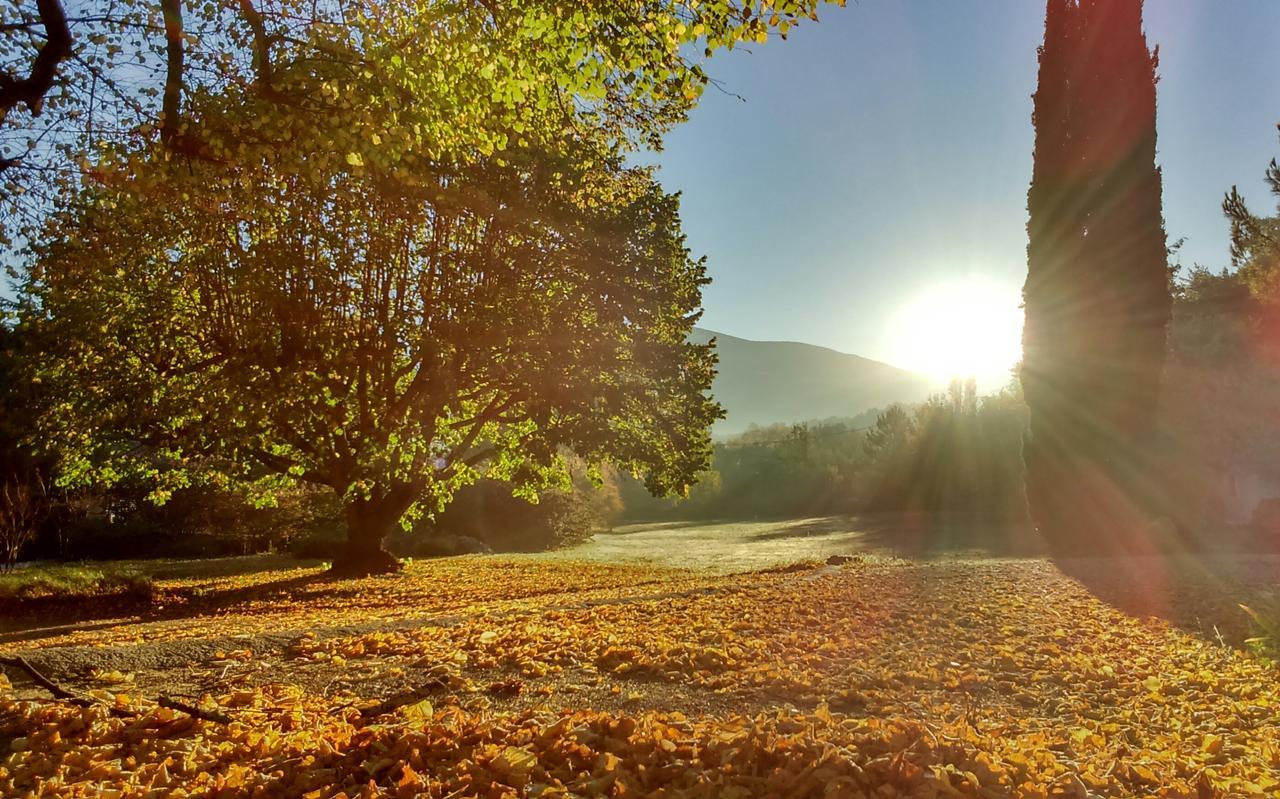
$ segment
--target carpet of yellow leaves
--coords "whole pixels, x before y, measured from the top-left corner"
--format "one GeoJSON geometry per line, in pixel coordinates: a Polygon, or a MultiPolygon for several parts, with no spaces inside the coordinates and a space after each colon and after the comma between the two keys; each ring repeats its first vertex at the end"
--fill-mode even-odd
{"type": "Polygon", "coordinates": [[[147,641],[174,640],[418,619],[509,606],[529,599],[571,596],[577,601],[600,594],[625,597],[632,590],[649,591],[660,585],[678,587],[706,579],[693,572],[634,565],[593,564],[588,567],[570,562],[469,556],[411,563],[402,576],[343,580],[330,579],[322,566],[219,576],[157,580],[155,602],[143,613],[114,619],[110,624],[69,625],[69,631],[32,641],[29,646],[56,647],[73,645],[110,646],[147,641]]]}
{"type": "Polygon", "coordinates": [[[224,635],[244,629],[303,629],[323,618],[325,625],[454,614],[446,624],[304,636],[272,665],[273,682],[201,699],[235,716],[230,726],[201,721],[140,699],[131,685],[99,697],[141,715],[122,720],[97,707],[22,700],[0,683],[0,796],[213,797],[640,797],[1195,797],[1280,796],[1280,673],[1244,653],[1111,608],[1045,561],[855,562],[844,566],[720,577],[547,562],[464,559],[415,565],[408,578],[365,581],[338,600],[312,587],[209,607],[222,614],[193,620],[224,635]],[[377,699],[355,692],[326,695],[290,682],[289,673],[319,666],[445,676],[457,692],[420,699],[379,715],[364,712],[377,699]],[[486,707],[465,697],[540,682],[551,695],[537,707],[486,707]],[[714,696],[736,712],[692,712],[628,702],[658,688],[680,697],[714,696]],[[618,701],[582,710],[572,682],[593,679],[613,685],[618,701]]]}

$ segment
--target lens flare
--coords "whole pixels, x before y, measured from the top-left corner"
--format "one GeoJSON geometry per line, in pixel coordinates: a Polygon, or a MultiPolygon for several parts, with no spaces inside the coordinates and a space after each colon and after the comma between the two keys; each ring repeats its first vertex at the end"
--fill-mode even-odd
{"type": "Polygon", "coordinates": [[[939,283],[926,288],[908,301],[895,313],[893,321],[895,362],[903,367],[943,380],[955,377],[975,377],[983,391],[996,391],[1011,380],[1011,370],[1020,358],[1023,317],[1020,292],[1017,287],[983,279],[970,279],[962,281],[939,283]]]}

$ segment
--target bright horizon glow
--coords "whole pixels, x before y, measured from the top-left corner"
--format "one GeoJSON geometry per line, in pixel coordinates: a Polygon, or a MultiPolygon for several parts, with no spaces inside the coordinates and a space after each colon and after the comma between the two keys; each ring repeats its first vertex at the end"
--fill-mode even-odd
{"type": "Polygon", "coordinates": [[[894,353],[890,360],[903,367],[942,381],[974,376],[982,393],[996,392],[1010,382],[1012,369],[1020,358],[1023,317],[1020,289],[993,280],[972,278],[934,284],[917,293],[895,312],[892,323],[894,353]]]}

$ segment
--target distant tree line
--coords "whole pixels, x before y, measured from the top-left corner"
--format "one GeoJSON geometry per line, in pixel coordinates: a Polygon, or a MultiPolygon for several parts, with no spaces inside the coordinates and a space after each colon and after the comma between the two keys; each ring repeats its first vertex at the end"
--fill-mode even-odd
{"type": "Polygon", "coordinates": [[[1273,498],[1254,511],[1255,525],[1267,531],[1275,541],[1280,541],[1280,165],[1273,159],[1265,177],[1276,204],[1276,215],[1255,215],[1234,187],[1222,203],[1231,228],[1233,270],[1211,271],[1198,265],[1174,283],[1175,304],[1170,338],[1171,352],[1160,415],[1165,434],[1160,454],[1168,459],[1170,451],[1182,468],[1173,475],[1173,493],[1182,503],[1181,511],[1197,518],[1215,518],[1234,493],[1236,476],[1245,475],[1272,486],[1273,498]]]}
{"type": "Polygon", "coordinates": [[[978,398],[973,382],[955,381],[946,392],[916,406],[894,405],[870,416],[868,425],[855,420],[760,427],[715,444],[711,466],[684,500],[651,499],[635,486],[625,483],[622,494],[627,518],[727,518],[780,517],[873,511],[959,514],[992,520],[1013,521],[1024,518],[1019,451],[1027,415],[1016,384],[993,396],[978,398]]]}
{"type": "MultiPolygon", "coordinates": [[[[762,427],[716,442],[710,468],[684,499],[653,499],[632,481],[622,481],[623,514],[628,520],[777,518],[836,513],[919,512],[1025,523],[1027,519],[1022,477],[1022,448],[1029,412],[1017,381],[995,395],[978,397],[971,384],[953,383],[947,392],[918,405],[897,405],[857,418],[762,427]]],[[[1280,240],[1278,217],[1242,217],[1237,229],[1258,232],[1239,249],[1234,270],[1213,271],[1200,266],[1168,272],[1169,290],[1174,299],[1161,397],[1147,456],[1161,465],[1157,476],[1170,499],[1164,509],[1178,526],[1188,530],[1219,529],[1230,519],[1239,475],[1280,487],[1280,240]]],[[[1243,509],[1256,514],[1255,529],[1280,531],[1277,502],[1243,509]]],[[[1237,219],[1243,206],[1237,198],[1228,200],[1227,211],[1237,219]]],[[[1270,179],[1280,199],[1280,173],[1273,166],[1270,179]]]]}

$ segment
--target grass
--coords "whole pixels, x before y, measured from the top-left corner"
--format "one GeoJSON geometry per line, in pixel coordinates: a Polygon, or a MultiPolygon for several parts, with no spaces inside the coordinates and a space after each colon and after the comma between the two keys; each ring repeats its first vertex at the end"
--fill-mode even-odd
{"type": "Polygon", "coordinates": [[[651,522],[622,525],[609,532],[597,533],[587,544],[536,556],[543,558],[612,563],[643,563],[661,566],[697,567],[725,573],[763,569],[804,559],[823,561],[833,555],[849,555],[926,558],[967,555],[1027,557],[1042,554],[1038,539],[1024,531],[1007,531],[998,525],[969,522],[939,522],[904,514],[869,514],[786,519],[651,522]]]}
{"type": "Polygon", "coordinates": [[[1248,640],[1250,647],[1261,657],[1270,661],[1280,661],[1280,592],[1271,592],[1262,595],[1249,605],[1241,604],[1240,606],[1250,618],[1253,623],[1255,635],[1248,640]]]}
{"type": "Polygon", "coordinates": [[[124,596],[144,599],[151,595],[152,577],[129,562],[116,563],[71,564],[51,563],[30,564],[12,571],[0,573],[0,601],[37,599],[51,597],[71,599],[110,596],[124,596]]]}
{"type": "Polygon", "coordinates": [[[208,559],[160,559],[105,561],[88,561],[72,563],[40,562],[24,564],[10,572],[0,572],[0,602],[47,598],[77,599],[82,598],[120,596],[142,599],[151,597],[156,583],[214,581],[247,575],[265,575],[314,565],[318,562],[285,555],[250,555],[208,559]]]}

